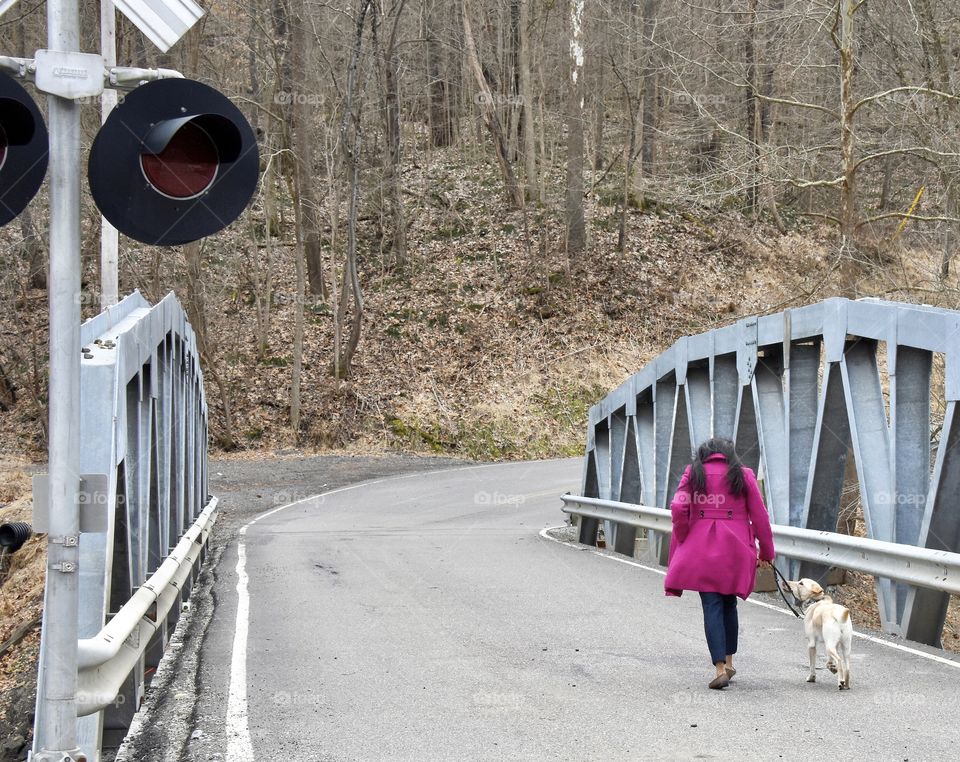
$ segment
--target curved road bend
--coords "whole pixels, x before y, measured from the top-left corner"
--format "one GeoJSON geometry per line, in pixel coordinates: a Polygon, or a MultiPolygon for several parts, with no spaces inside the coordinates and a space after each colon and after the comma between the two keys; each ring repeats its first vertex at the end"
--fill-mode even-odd
{"type": "Polygon", "coordinates": [[[859,638],[854,641],[852,691],[838,693],[834,677],[821,667],[818,684],[806,684],[806,651],[798,623],[781,612],[741,603],[741,654],[734,684],[722,693],[706,689],[710,668],[697,596],[665,599],[660,574],[581,548],[542,538],[540,529],[562,523],[558,494],[579,490],[579,459],[477,467],[391,478],[307,500],[263,517],[246,530],[243,546],[249,610],[245,647],[234,631],[237,620],[237,545],[223,556],[218,607],[202,654],[215,703],[198,716],[201,734],[227,736],[216,758],[228,760],[711,759],[743,754],[756,759],[810,759],[933,760],[953,754],[960,743],[956,713],[960,668],[859,638]]]}

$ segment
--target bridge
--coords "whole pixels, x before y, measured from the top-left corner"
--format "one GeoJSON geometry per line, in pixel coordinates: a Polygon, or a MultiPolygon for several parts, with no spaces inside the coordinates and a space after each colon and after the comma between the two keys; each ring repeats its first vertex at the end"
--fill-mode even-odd
{"type": "MultiPolygon", "coordinates": [[[[955,409],[959,313],[884,302],[833,300],[682,339],[590,411],[585,459],[483,465],[395,464],[352,476],[320,463],[304,464],[296,474],[276,464],[245,476],[235,464],[218,471],[206,461],[206,404],[192,332],[173,296],[151,308],[137,293],[82,327],[85,450],[80,570],[78,736],[88,760],[437,759],[716,759],[742,746],[752,757],[794,759],[825,753],[853,759],[938,759],[952,752],[960,738],[953,716],[960,657],[938,648],[947,604],[960,575],[955,409]],[[875,572],[883,632],[856,631],[851,691],[839,693],[823,667],[819,683],[806,684],[806,650],[798,622],[771,596],[756,595],[742,607],[737,677],[723,693],[706,689],[710,668],[697,598],[666,599],[662,589],[665,507],[693,444],[712,434],[734,436],[747,463],[759,471],[777,530],[783,570],[815,576],[831,565],[875,572]],[[848,451],[855,461],[867,538],[849,538],[835,532],[848,451]],[[579,521],[567,526],[560,496],[579,521]],[[610,548],[596,547],[601,522],[610,548]]],[[[56,669],[57,656],[44,629],[41,671],[56,669]]],[[[48,720],[41,690],[37,723],[48,720]]]]}

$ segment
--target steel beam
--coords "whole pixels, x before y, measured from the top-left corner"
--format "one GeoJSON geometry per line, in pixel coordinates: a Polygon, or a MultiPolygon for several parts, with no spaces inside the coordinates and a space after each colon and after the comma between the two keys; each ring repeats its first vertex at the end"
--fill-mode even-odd
{"type": "MultiPolygon", "coordinates": [[[[938,445],[936,463],[925,503],[920,535],[923,547],[933,550],[960,553],[960,515],[957,498],[960,493],[960,415],[956,401],[949,401],[947,405],[938,445]]],[[[905,637],[939,646],[949,603],[949,596],[941,592],[916,589],[908,591],[904,605],[903,628],[905,637]]]]}
{"type": "MultiPolygon", "coordinates": [[[[873,340],[860,339],[848,342],[841,365],[850,424],[852,445],[857,468],[863,514],[868,537],[889,542],[895,541],[895,518],[891,497],[894,493],[889,442],[889,432],[884,398],[876,355],[877,345],[873,340]]],[[[877,591],[880,616],[886,630],[893,632],[898,631],[895,600],[891,583],[886,579],[877,579],[877,591]]]]}

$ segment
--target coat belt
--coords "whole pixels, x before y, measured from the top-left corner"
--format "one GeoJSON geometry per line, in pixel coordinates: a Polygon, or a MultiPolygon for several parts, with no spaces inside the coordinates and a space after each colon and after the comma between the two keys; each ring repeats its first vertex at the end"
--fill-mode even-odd
{"type": "Polygon", "coordinates": [[[747,520],[748,516],[745,512],[737,510],[712,507],[704,508],[700,508],[692,507],[690,513],[691,517],[705,519],[736,520],[747,520]]]}

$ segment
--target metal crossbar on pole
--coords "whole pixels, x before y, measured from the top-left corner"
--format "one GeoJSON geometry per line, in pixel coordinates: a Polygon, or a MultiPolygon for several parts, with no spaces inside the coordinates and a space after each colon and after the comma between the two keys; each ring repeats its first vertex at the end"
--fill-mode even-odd
{"type": "MultiPolygon", "coordinates": [[[[119,234],[116,228],[105,218],[101,215],[101,261],[100,306],[102,310],[117,303],[119,299],[118,255],[119,234]]],[[[100,0],[100,15],[101,53],[104,59],[104,64],[107,70],[116,66],[116,12],[112,0],[100,0]]],[[[101,123],[105,122],[110,113],[117,104],[117,91],[106,87],[101,95],[101,123]]]]}
{"type": "MultiPolygon", "coordinates": [[[[772,527],[778,556],[847,569],[890,579],[916,586],[953,594],[960,594],[960,554],[828,532],[774,524],[772,527]]],[[[563,495],[564,513],[668,534],[672,531],[671,510],[593,498],[563,495]]]]}

